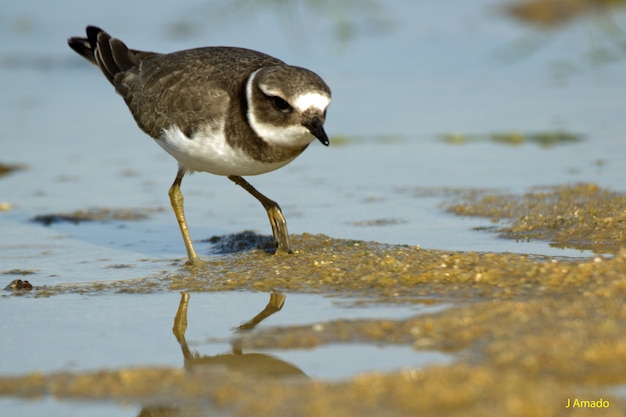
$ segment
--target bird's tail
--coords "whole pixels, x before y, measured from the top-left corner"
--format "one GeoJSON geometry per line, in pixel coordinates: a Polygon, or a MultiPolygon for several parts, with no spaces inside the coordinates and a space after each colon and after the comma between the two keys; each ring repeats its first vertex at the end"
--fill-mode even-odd
{"type": "Polygon", "coordinates": [[[154,55],[155,53],[132,50],[127,47],[122,41],[112,37],[106,32],[99,28],[94,26],[88,26],[86,29],[87,38],[75,37],[68,38],[68,45],[76,52],[92,63],[100,68],[108,80],[113,84],[116,75],[127,71],[139,65],[141,59],[154,55]]]}

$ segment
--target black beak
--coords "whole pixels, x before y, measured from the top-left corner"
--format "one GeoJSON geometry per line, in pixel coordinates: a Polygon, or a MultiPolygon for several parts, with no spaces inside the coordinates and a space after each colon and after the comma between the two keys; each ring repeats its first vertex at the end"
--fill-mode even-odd
{"type": "Polygon", "coordinates": [[[319,116],[314,116],[314,117],[304,122],[303,121],[303,126],[307,128],[311,134],[315,136],[323,145],[328,146],[330,142],[328,137],[323,127],[323,121],[319,116]]]}

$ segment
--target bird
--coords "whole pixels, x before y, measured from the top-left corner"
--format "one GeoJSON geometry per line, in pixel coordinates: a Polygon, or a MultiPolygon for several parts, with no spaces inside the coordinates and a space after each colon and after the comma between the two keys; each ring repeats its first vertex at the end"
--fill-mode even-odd
{"type": "Polygon", "coordinates": [[[168,194],[186,248],[188,265],[199,265],[203,263],[194,248],[184,212],[184,199],[181,189],[182,177],[193,172],[206,172],[226,177],[253,195],[266,210],[277,249],[293,254],[285,218],[279,205],[254,188],[243,176],[259,175],[281,168],[295,159],[316,139],[327,147],[330,142],[324,128],[327,110],[331,100],[331,89],[321,77],[309,69],[290,65],[269,55],[247,48],[224,46],[208,46],[168,53],[158,53],[131,49],[123,42],[96,26],[86,26],[86,37],[70,37],[67,41],[70,48],[99,68],[125,102],[138,126],[178,162],[177,172],[168,194]]]}

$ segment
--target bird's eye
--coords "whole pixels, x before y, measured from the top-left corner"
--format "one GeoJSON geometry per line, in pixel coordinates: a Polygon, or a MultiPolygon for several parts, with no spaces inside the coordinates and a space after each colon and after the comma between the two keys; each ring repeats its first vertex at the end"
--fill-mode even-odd
{"type": "Polygon", "coordinates": [[[283,113],[290,113],[292,109],[291,105],[286,101],[280,97],[276,96],[270,96],[269,98],[272,103],[273,106],[279,111],[283,113]]]}

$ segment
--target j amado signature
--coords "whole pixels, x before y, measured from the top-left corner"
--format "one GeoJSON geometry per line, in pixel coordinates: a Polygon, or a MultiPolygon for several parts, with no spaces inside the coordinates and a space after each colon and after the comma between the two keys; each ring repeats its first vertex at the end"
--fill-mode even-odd
{"type": "Polygon", "coordinates": [[[585,400],[577,398],[568,398],[566,402],[565,408],[609,408],[610,402],[601,397],[596,400],[585,400]]]}

